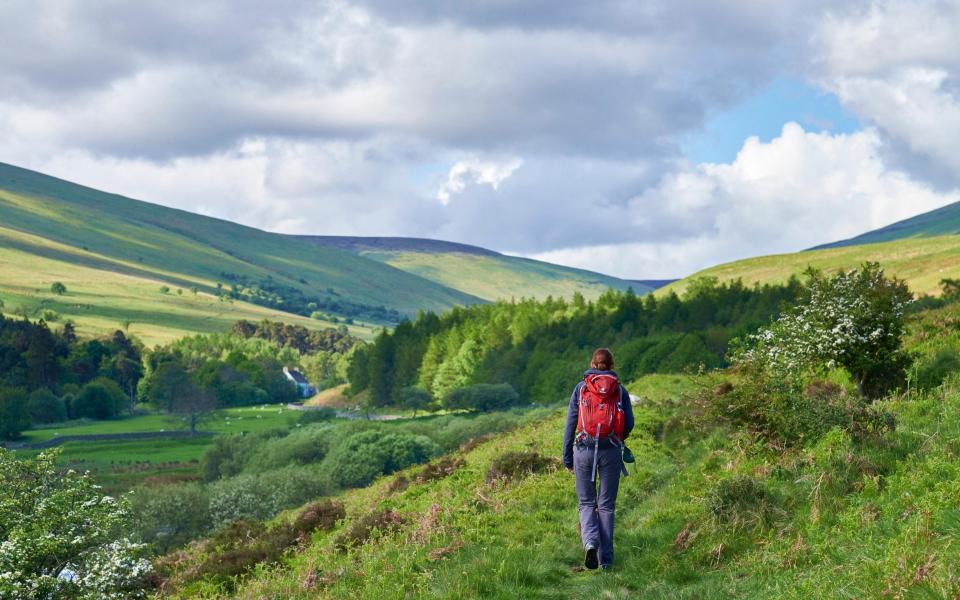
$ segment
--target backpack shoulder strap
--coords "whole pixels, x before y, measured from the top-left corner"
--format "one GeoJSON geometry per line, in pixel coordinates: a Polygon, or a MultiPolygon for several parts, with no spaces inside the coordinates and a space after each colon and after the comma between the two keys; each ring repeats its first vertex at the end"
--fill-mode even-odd
{"type": "Polygon", "coordinates": [[[578,386],[578,416],[580,423],[580,431],[586,431],[584,421],[582,401],[583,399],[583,390],[585,386],[585,382],[581,382],[578,386]]]}

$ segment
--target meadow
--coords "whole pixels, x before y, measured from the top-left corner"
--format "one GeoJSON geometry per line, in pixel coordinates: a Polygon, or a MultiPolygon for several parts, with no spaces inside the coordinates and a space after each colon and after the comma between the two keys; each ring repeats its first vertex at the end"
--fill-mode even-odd
{"type": "Polygon", "coordinates": [[[725,282],[741,279],[745,285],[783,283],[793,276],[800,276],[809,266],[828,272],[853,268],[866,262],[880,262],[888,274],[905,280],[915,294],[940,295],[942,279],[960,277],[960,236],[948,236],[908,238],[885,242],[751,258],[710,267],[656,291],[657,296],[662,297],[674,292],[681,296],[695,280],[712,277],[725,282]]]}
{"type": "MultiPolygon", "coordinates": [[[[74,323],[79,335],[86,337],[101,337],[122,329],[150,346],[166,344],[186,335],[226,331],[239,319],[281,321],[314,329],[337,326],[329,321],[312,319],[236,300],[222,300],[212,293],[190,291],[191,286],[209,284],[200,280],[185,280],[165,294],[160,289],[166,284],[163,279],[95,268],[69,260],[54,260],[37,253],[4,246],[5,241],[29,236],[0,228],[0,267],[4,274],[0,287],[0,295],[6,315],[26,314],[32,319],[47,317],[53,328],[68,320],[74,323]],[[59,296],[49,289],[54,281],[66,285],[67,293],[59,296]]],[[[370,326],[350,325],[351,333],[360,337],[372,337],[370,326]]]]}
{"type": "Polygon", "coordinates": [[[454,252],[379,251],[369,250],[359,253],[363,256],[437,282],[443,285],[492,302],[503,299],[528,297],[543,300],[550,296],[570,298],[576,292],[588,299],[594,299],[610,288],[623,291],[631,286],[638,295],[652,290],[642,285],[592,272],[516,257],[499,255],[470,254],[454,252]]]}
{"type": "MultiPolygon", "coordinates": [[[[229,318],[282,318],[287,312],[250,306],[221,308],[211,303],[237,286],[238,291],[279,290],[290,297],[269,299],[275,309],[301,296],[317,300],[322,317],[383,324],[390,314],[413,315],[419,309],[442,310],[480,300],[361,256],[228,222],[110,194],[0,163],[0,266],[4,275],[0,288],[0,297],[10,306],[34,311],[41,300],[56,301],[40,293],[58,280],[90,295],[59,304],[62,314],[96,334],[128,320],[143,327],[140,333],[147,339],[171,339],[183,334],[217,330],[222,313],[238,312],[229,318]],[[203,302],[176,304],[158,297],[161,285],[190,296],[193,287],[206,297],[203,302]]],[[[290,321],[303,324],[310,319],[291,317],[290,321]]]]}
{"type": "MultiPolygon", "coordinates": [[[[215,436],[205,435],[194,438],[164,438],[140,440],[108,440],[70,441],[62,444],[61,465],[79,470],[89,470],[108,491],[123,491],[151,477],[199,478],[200,472],[199,460],[214,442],[215,436]]],[[[115,434],[186,430],[182,420],[164,414],[147,414],[104,421],[71,422],[49,427],[31,429],[25,432],[22,441],[28,443],[42,442],[60,436],[115,434]]],[[[252,433],[277,429],[284,430],[294,429],[302,412],[275,405],[240,407],[218,410],[200,427],[202,432],[215,434],[252,433]]],[[[17,450],[18,454],[29,456],[37,454],[36,450],[17,450]]]]}

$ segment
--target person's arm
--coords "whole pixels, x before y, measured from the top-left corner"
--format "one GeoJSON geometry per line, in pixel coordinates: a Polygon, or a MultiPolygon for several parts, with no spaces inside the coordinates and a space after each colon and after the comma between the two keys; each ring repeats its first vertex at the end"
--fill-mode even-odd
{"type": "Polygon", "coordinates": [[[578,384],[574,389],[570,399],[563,440],[563,445],[562,458],[564,466],[569,469],[573,469],[573,446],[578,416],[578,393],[580,385],[578,384]]]}
{"type": "Polygon", "coordinates": [[[626,439],[631,433],[635,423],[630,396],[625,387],[621,385],[621,407],[624,412],[624,439],[626,439]]]}

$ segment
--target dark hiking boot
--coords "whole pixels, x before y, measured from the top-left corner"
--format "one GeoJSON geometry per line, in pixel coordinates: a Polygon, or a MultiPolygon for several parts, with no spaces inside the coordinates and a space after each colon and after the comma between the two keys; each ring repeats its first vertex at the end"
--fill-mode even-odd
{"type": "Polygon", "coordinates": [[[584,564],[586,568],[591,569],[597,569],[599,564],[598,559],[598,553],[596,548],[592,546],[588,546],[585,551],[585,555],[584,564]]]}

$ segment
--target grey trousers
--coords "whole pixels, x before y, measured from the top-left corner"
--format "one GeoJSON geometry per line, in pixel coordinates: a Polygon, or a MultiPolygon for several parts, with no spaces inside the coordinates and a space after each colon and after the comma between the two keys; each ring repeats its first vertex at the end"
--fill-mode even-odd
{"type": "Polygon", "coordinates": [[[597,459],[598,463],[596,483],[591,481],[594,448],[582,448],[574,446],[574,471],[579,507],[579,516],[582,540],[585,550],[589,545],[599,550],[599,561],[601,565],[612,565],[614,556],[613,543],[615,508],[623,457],[619,448],[599,449],[597,459]]]}

